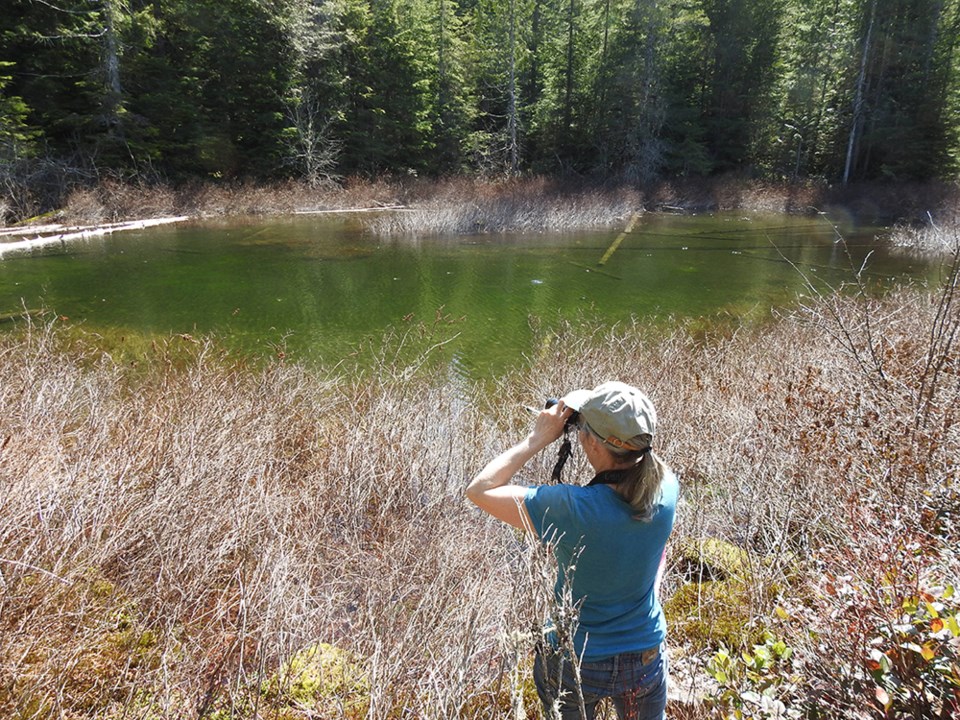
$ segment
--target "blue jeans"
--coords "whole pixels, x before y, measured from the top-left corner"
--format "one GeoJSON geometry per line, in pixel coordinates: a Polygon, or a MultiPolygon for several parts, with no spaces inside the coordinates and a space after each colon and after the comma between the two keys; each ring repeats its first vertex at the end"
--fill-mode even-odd
{"type": "Polygon", "coordinates": [[[536,654],[533,673],[536,688],[548,720],[554,720],[553,708],[556,704],[560,720],[593,720],[600,699],[610,698],[620,720],[664,720],[667,690],[667,669],[665,655],[661,651],[645,665],[641,659],[642,653],[626,653],[599,661],[580,663],[580,684],[583,695],[586,717],[581,716],[575,674],[572,664],[562,653],[548,648],[536,654]]]}

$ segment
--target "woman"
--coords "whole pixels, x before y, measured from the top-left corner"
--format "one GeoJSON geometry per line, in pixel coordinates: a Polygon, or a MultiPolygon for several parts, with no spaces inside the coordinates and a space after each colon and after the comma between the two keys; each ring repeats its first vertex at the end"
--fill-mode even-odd
{"type": "Polygon", "coordinates": [[[663,718],[666,701],[666,661],[661,651],[667,631],[657,592],[666,543],[673,526],[678,490],[677,477],[651,450],[657,418],[653,405],[640,390],[620,382],[607,382],[592,390],[576,390],[539,414],[533,429],[526,438],[491,461],[468,485],[467,497],[486,512],[514,527],[530,530],[553,548],[558,562],[557,599],[568,596],[580,613],[572,647],[557,647],[556,635],[551,633],[551,643],[537,651],[533,678],[548,717],[593,719],[600,699],[611,697],[619,717],[634,719],[663,718]],[[580,443],[596,475],[586,486],[557,484],[526,488],[509,484],[514,475],[541,450],[562,436],[567,420],[576,421],[580,443]]]}

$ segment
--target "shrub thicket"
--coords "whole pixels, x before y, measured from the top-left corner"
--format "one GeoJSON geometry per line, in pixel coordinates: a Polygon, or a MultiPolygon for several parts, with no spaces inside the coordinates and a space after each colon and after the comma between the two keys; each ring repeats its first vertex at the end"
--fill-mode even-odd
{"type": "MultiPolygon", "coordinates": [[[[256,368],[206,342],[183,336],[159,341],[135,359],[70,327],[30,325],[0,337],[0,710],[6,717],[256,717],[451,717],[538,717],[530,691],[526,649],[543,610],[543,573],[524,538],[470,508],[461,495],[467,479],[530,424],[522,404],[615,377],[649,389],[663,419],[658,451],[682,473],[683,497],[664,589],[676,668],[706,679],[705,658],[724,673],[713,707],[674,707],[677,714],[798,712],[838,716],[950,716],[958,707],[957,601],[951,586],[960,574],[958,557],[960,362],[955,339],[960,323],[953,271],[937,294],[905,289],[884,298],[813,296],[805,308],[762,327],[655,330],[648,322],[605,328],[573,324],[544,331],[526,366],[486,386],[394,361],[389,342],[367,372],[336,375],[278,361],[256,368]]],[[[519,480],[532,483],[549,476],[550,453],[519,480]]],[[[442,324],[416,339],[442,353],[442,324]]],[[[442,358],[424,357],[429,367],[443,367],[442,358]]]]}

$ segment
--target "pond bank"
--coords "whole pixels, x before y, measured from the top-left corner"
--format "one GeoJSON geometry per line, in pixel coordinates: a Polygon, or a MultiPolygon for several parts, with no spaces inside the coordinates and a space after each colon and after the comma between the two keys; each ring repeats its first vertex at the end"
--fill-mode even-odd
{"type": "Polygon", "coordinates": [[[214,217],[401,208],[411,209],[402,222],[381,224],[371,229],[385,233],[547,231],[604,226],[624,222],[634,211],[691,213],[736,210],[783,213],[842,212],[864,223],[892,223],[924,224],[932,218],[939,222],[955,216],[960,208],[960,187],[955,183],[872,183],[841,187],[814,181],[792,183],[754,180],[736,174],[721,177],[672,179],[642,187],[588,182],[579,179],[539,177],[489,179],[461,177],[439,179],[399,178],[347,179],[342,184],[317,187],[291,181],[269,185],[208,183],[185,186],[126,184],[110,181],[72,191],[63,208],[43,216],[70,225],[99,225],[157,217],[214,217]]]}

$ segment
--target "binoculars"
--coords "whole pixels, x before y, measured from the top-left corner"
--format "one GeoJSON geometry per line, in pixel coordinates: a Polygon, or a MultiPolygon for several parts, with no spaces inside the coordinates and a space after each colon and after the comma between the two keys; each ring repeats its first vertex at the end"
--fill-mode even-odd
{"type": "MultiPolygon", "coordinates": [[[[579,415],[578,411],[573,411],[567,419],[565,423],[564,430],[565,432],[570,429],[576,427],[578,421],[579,415]]],[[[552,407],[558,403],[558,398],[547,398],[544,407],[548,408],[552,407]]]]}

